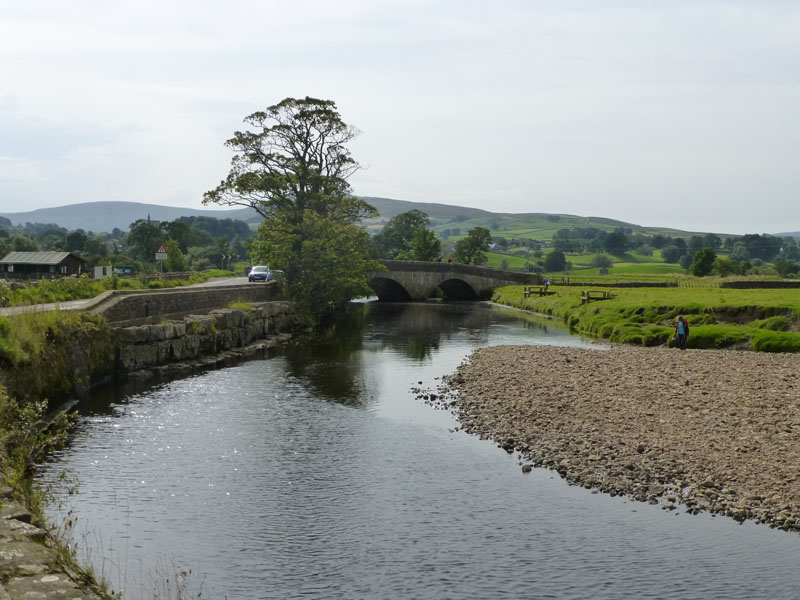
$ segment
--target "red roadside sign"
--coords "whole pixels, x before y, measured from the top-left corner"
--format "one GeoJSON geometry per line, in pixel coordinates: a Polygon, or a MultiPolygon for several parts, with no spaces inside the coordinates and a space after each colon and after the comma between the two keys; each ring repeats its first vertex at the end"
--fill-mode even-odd
{"type": "Polygon", "coordinates": [[[166,260],[167,258],[167,252],[165,247],[162,243],[162,246],[161,244],[156,252],[155,257],[156,260],[166,260]]]}

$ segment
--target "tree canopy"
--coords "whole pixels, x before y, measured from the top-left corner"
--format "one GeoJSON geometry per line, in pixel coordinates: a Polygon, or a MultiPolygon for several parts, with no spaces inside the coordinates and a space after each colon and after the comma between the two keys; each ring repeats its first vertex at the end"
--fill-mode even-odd
{"type": "Polygon", "coordinates": [[[347,179],[359,168],[346,146],[358,133],[342,121],[333,101],[307,97],[303,99],[289,98],[245,118],[252,131],[237,132],[225,144],[235,153],[228,176],[214,189],[204,194],[204,204],[250,206],[265,218],[250,249],[254,260],[285,271],[287,293],[305,312],[316,315],[327,313],[356,296],[368,293],[366,271],[381,269],[380,265],[368,257],[369,234],[355,224],[363,218],[377,216],[377,211],[364,201],[352,196],[347,179]]]}
{"type": "Polygon", "coordinates": [[[459,263],[480,265],[486,262],[486,254],[491,238],[491,234],[489,228],[477,227],[469,231],[467,237],[456,242],[453,257],[459,263]]]}
{"type": "Polygon", "coordinates": [[[149,262],[154,260],[155,254],[159,247],[165,240],[167,236],[161,226],[161,222],[147,219],[139,219],[130,225],[130,232],[127,239],[128,246],[133,257],[144,262],[149,262]]]}
{"type": "Polygon", "coordinates": [[[396,215],[389,220],[380,232],[371,238],[377,250],[378,254],[384,258],[432,261],[439,255],[441,250],[441,241],[437,239],[434,233],[427,229],[430,222],[428,215],[421,211],[416,209],[396,215]]]}
{"type": "Polygon", "coordinates": [[[264,217],[287,216],[297,223],[302,222],[305,210],[311,210],[322,216],[354,222],[368,216],[377,216],[377,211],[367,203],[351,196],[347,180],[359,167],[345,146],[358,135],[357,130],[342,121],[333,101],[307,97],[303,99],[287,98],[263,111],[256,112],[243,119],[254,131],[235,132],[225,145],[235,153],[228,176],[215,189],[205,193],[203,204],[213,203],[222,205],[251,207],[264,217]]]}
{"type": "Polygon", "coordinates": [[[432,231],[424,227],[415,230],[409,245],[409,259],[419,261],[433,261],[440,256],[442,243],[432,231]]]}
{"type": "Polygon", "coordinates": [[[623,255],[628,248],[628,241],[626,235],[620,231],[614,231],[605,238],[604,249],[608,252],[615,255],[623,255]]]}
{"type": "Polygon", "coordinates": [[[548,272],[559,272],[565,270],[567,261],[564,253],[558,250],[553,250],[546,255],[544,262],[544,269],[548,272]]]}
{"type": "Polygon", "coordinates": [[[691,274],[700,277],[706,276],[711,274],[714,268],[715,261],[717,257],[716,254],[712,248],[702,248],[694,254],[692,263],[690,267],[691,274]]]}

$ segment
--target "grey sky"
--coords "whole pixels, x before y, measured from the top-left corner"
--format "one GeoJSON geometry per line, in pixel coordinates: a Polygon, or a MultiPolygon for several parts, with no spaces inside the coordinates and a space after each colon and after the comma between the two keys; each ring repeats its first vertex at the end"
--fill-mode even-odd
{"type": "Polygon", "coordinates": [[[734,233],[800,230],[795,207],[800,190],[800,9],[798,2],[498,0],[494,2],[400,0],[382,1],[212,1],[0,0],[0,211],[20,211],[84,201],[121,200],[198,207],[203,194],[227,174],[230,156],[223,144],[247,115],[289,96],[309,95],[336,101],[344,120],[363,131],[350,150],[364,168],[351,181],[356,194],[478,207],[500,212],[553,212],[615,218],[639,224],[734,233]]]}

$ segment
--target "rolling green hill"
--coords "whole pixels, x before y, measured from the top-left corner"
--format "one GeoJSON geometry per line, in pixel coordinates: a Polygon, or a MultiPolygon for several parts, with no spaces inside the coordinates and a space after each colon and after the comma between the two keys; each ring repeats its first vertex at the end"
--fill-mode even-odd
{"type": "MultiPolygon", "coordinates": [[[[402,213],[415,209],[426,213],[431,219],[431,229],[441,234],[442,230],[457,228],[464,234],[473,227],[487,227],[494,237],[523,238],[545,241],[552,239],[555,232],[561,229],[582,228],[591,227],[606,231],[612,231],[619,227],[630,228],[633,233],[653,235],[658,233],[675,237],[686,237],[707,232],[694,232],[658,227],[647,227],[602,217],[588,217],[565,214],[531,213],[496,213],[480,209],[432,203],[421,203],[375,197],[361,197],[379,210],[380,218],[368,221],[368,229],[378,231],[388,219],[402,213]]],[[[716,233],[723,237],[729,234],[716,233]]]]}
{"type": "Polygon", "coordinates": [[[89,202],[55,207],[38,209],[31,211],[11,213],[0,213],[0,216],[10,219],[13,225],[22,225],[26,223],[52,223],[71,230],[80,229],[87,231],[110,233],[116,227],[126,232],[133,221],[149,218],[159,221],[171,221],[183,216],[204,216],[216,218],[232,218],[246,221],[254,215],[259,216],[251,209],[217,210],[206,210],[181,207],[174,207],[143,203],[129,202],[89,202]]]}
{"type": "MultiPolygon", "coordinates": [[[[447,229],[459,229],[462,235],[475,226],[488,227],[494,237],[525,238],[543,241],[550,240],[555,232],[565,228],[588,227],[609,231],[619,227],[630,228],[633,233],[653,234],[660,233],[678,237],[688,237],[696,233],[665,228],[647,227],[601,217],[588,217],[565,214],[527,213],[520,214],[491,212],[486,210],[435,203],[423,203],[377,197],[361,197],[379,210],[380,216],[365,223],[370,232],[378,231],[389,218],[414,209],[424,212],[431,218],[432,229],[440,233],[447,229]]],[[[261,221],[260,216],[251,208],[210,210],[164,206],[154,204],[127,202],[91,202],[12,213],[0,213],[14,224],[35,223],[53,223],[71,230],[80,228],[87,231],[108,232],[115,228],[125,230],[137,219],[148,218],[164,221],[177,219],[182,216],[204,216],[244,220],[254,227],[261,221]]]]}

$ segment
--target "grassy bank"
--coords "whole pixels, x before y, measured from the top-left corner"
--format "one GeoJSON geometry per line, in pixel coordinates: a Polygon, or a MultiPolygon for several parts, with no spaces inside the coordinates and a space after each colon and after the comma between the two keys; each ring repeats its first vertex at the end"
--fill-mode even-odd
{"type": "MultiPolygon", "coordinates": [[[[48,529],[45,516],[43,492],[33,482],[33,470],[52,450],[61,447],[69,441],[72,417],[65,412],[55,413],[52,409],[65,399],[85,391],[93,380],[97,381],[112,371],[116,349],[113,336],[102,320],[70,312],[53,311],[28,313],[0,319],[0,473],[3,485],[10,487],[16,500],[30,511],[34,525],[48,529]]],[[[74,576],[76,581],[94,597],[111,598],[95,581],[93,575],[79,566],[66,542],[56,537],[49,540],[54,560],[74,576]]]]}
{"type": "Polygon", "coordinates": [[[688,288],[612,288],[613,299],[581,304],[581,288],[552,286],[553,296],[524,298],[522,286],[506,286],[496,290],[493,300],[502,304],[554,316],[562,320],[577,333],[614,342],[647,346],[667,344],[673,334],[677,315],[685,315],[690,325],[689,348],[739,348],[771,352],[800,352],[800,293],[796,290],[781,289],[769,290],[738,290],[708,287],[688,288]]]}
{"type": "Polygon", "coordinates": [[[101,319],[68,312],[54,311],[30,313],[0,319],[0,469],[7,484],[17,489],[33,467],[60,435],[50,436],[57,422],[47,417],[52,402],[86,390],[93,379],[103,378],[114,366],[115,346],[112,335],[101,319]]]}
{"type": "Polygon", "coordinates": [[[106,326],[102,318],[68,311],[38,311],[0,318],[0,382],[4,384],[13,397],[39,399],[62,396],[81,390],[88,385],[87,378],[109,370],[113,365],[115,350],[111,332],[106,326]]]}
{"type": "Polygon", "coordinates": [[[0,305],[4,307],[62,302],[92,298],[106,291],[114,289],[156,289],[176,287],[205,282],[210,278],[234,275],[229,271],[214,270],[192,274],[188,279],[177,279],[159,278],[155,279],[139,278],[127,278],[111,277],[95,281],[86,275],[52,280],[45,279],[14,289],[0,284],[0,305]]]}
{"type": "MultiPolygon", "coordinates": [[[[34,469],[52,450],[61,447],[68,442],[72,417],[66,413],[54,413],[52,409],[56,403],[88,388],[90,382],[109,373],[114,364],[115,346],[111,333],[102,320],[68,312],[53,311],[28,313],[0,319],[0,473],[2,484],[12,489],[15,500],[29,511],[33,525],[48,529],[45,516],[43,492],[33,482],[34,469]]],[[[66,542],[56,537],[48,541],[53,562],[61,565],[82,588],[90,591],[86,597],[111,598],[96,582],[92,574],[79,566],[66,542]]]]}

